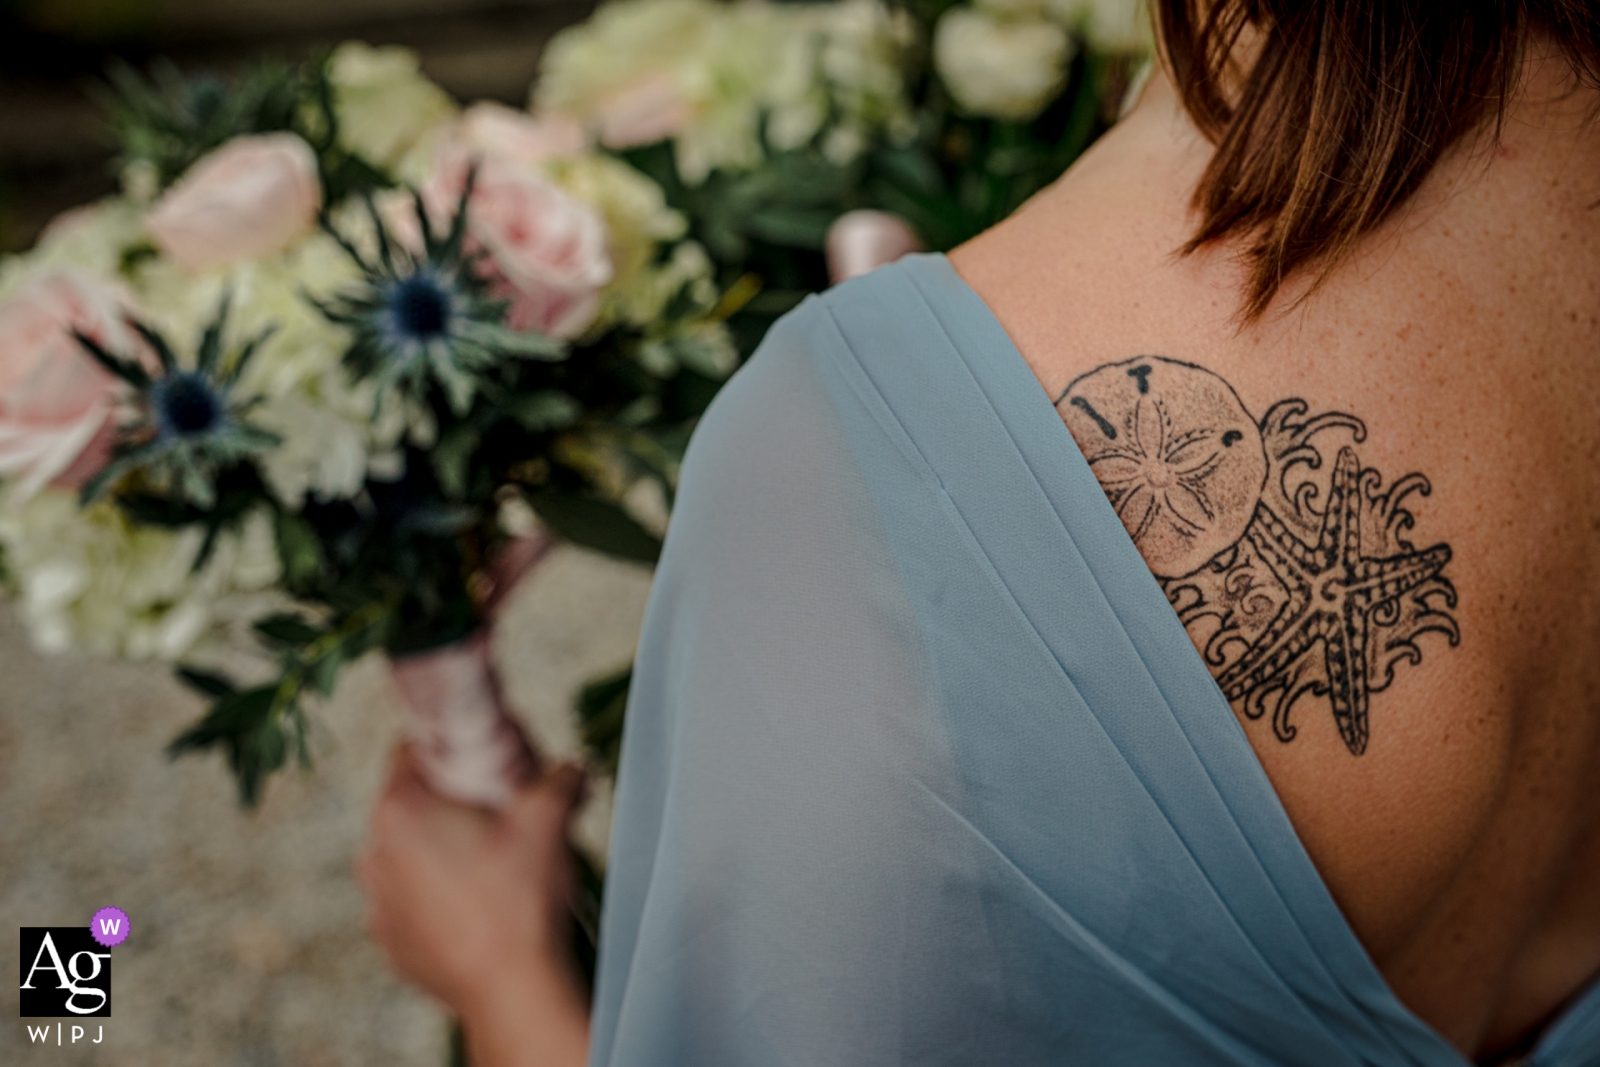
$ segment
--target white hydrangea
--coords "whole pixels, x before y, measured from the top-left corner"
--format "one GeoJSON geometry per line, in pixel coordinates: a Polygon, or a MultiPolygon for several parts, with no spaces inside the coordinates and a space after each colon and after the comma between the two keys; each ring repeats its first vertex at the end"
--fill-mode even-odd
{"type": "Polygon", "coordinates": [[[138,660],[179,661],[229,645],[241,626],[284,603],[275,588],[280,574],[270,519],[265,511],[256,511],[235,531],[220,535],[204,568],[194,569],[205,533],[196,527],[178,531],[135,525],[119,508],[104,502],[81,509],[75,493],[48,489],[17,508],[0,511],[0,538],[11,579],[17,585],[19,609],[35,647],[46,654],[74,649],[138,660]]]}
{"type": "Polygon", "coordinates": [[[787,150],[807,144],[832,121],[855,132],[841,143],[865,144],[867,132],[885,128],[899,138],[913,131],[900,63],[914,36],[909,18],[874,0],[811,4],[723,4],[710,0],[618,0],[602,7],[590,21],[559,33],[545,54],[533,102],[537,110],[579,117],[610,147],[624,147],[672,137],[680,173],[690,182],[702,181],[713,169],[742,170],[763,159],[762,124],[774,149],[787,150]]]}
{"type": "MultiPolygon", "coordinates": [[[[1146,0],[1044,0],[1045,8],[1050,17],[1080,33],[1091,47],[1103,51],[1145,53],[1153,51],[1153,29],[1150,12],[1146,0]]],[[[989,4],[1015,2],[1015,0],[985,0],[989,4]]]]}
{"type": "Polygon", "coordinates": [[[457,112],[449,95],[422,74],[414,52],[397,46],[374,47],[360,42],[349,42],[336,49],[327,61],[340,142],[374,165],[396,171],[408,155],[424,149],[429,138],[457,112]]]}
{"type": "Polygon", "coordinates": [[[70,268],[103,278],[116,278],[125,251],[146,240],[142,211],[119,197],[111,197],[64,213],[50,223],[33,249],[27,253],[0,260],[0,301],[29,279],[44,271],[59,268],[70,268]]]}
{"type": "Polygon", "coordinates": [[[915,30],[909,14],[902,9],[892,9],[875,0],[843,0],[814,7],[822,22],[819,66],[842,125],[858,133],[884,128],[896,140],[907,140],[916,132],[905,84],[905,57],[915,41],[915,30]]]}
{"type": "Polygon", "coordinates": [[[599,137],[614,148],[679,134],[705,102],[694,100],[689,85],[679,83],[681,76],[709,66],[713,29],[720,7],[711,0],[618,0],[600,7],[590,19],[556,34],[543,53],[533,99],[534,110],[574,116],[594,128],[599,137]]]}
{"type": "Polygon", "coordinates": [[[405,429],[403,415],[386,409],[387,417],[374,420],[375,394],[370,385],[352,381],[340,363],[350,340],[347,330],[330,322],[307,300],[308,295],[327,296],[359,279],[359,269],[330,237],[315,233],[282,255],[193,276],[155,261],[137,275],[137,290],[143,311],[181,352],[190,351],[225,294],[232,294],[228,337],[235,345],[271,326],[274,331],[249,364],[237,387],[239,397],[258,400],[250,419],[285,438],[281,446],[264,454],[261,465],[270,487],[284,504],[298,508],[309,493],[320,499],[347,498],[359,492],[373,459],[386,462],[405,429]]]}
{"type": "Polygon", "coordinates": [[[660,319],[670,301],[684,291],[697,308],[709,310],[717,299],[717,288],[714,281],[714,265],[702,246],[692,240],[677,244],[664,262],[651,265],[637,274],[632,284],[616,292],[614,301],[617,317],[635,327],[646,328],[660,319]]]}
{"type": "Polygon", "coordinates": [[[1026,121],[1037,115],[1060,90],[1073,54],[1073,42],[1062,26],[1036,17],[1002,21],[980,8],[954,7],[945,12],[935,28],[934,55],[936,71],[958,104],[972,114],[1014,121],[1026,121]]]}

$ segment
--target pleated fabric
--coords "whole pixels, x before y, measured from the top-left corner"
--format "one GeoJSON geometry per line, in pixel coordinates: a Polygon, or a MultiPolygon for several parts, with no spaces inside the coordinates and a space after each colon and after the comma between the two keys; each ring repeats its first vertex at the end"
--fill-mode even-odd
{"type": "MultiPolygon", "coordinates": [[[[1463,1067],[1464,1059],[1395,998],[1349,928],[1302,847],[1238,723],[1036,379],[992,315],[940,255],[912,257],[811,299],[783,320],[714,402],[693,439],[641,640],[624,741],[602,927],[592,1067],[1173,1064],[1463,1067]]],[[[1551,1028],[1530,1062],[1537,1067],[1600,1065],[1600,988],[1551,1028]]]]}

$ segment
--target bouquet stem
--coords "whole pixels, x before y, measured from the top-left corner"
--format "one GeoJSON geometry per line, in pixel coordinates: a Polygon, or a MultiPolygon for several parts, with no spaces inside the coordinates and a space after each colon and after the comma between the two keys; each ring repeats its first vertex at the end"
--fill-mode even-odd
{"type": "Polygon", "coordinates": [[[483,597],[484,627],[463,641],[427,652],[391,659],[391,672],[403,697],[406,736],[413,745],[429,783],[441,796],[496,809],[509,803],[517,788],[537,771],[539,758],[518,721],[510,714],[491,658],[490,633],[502,606],[525,575],[544,558],[554,543],[547,535],[537,532],[513,540],[502,549],[489,569],[483,597]]]}
{"type": "Polygon", "coordinates": [[[404,729],[431,786],[442,795],[466,803],[499,809],[509,803],[519,785],[535,773],[539,761],[519,724],[508,714],[491,660],[488,632],[480,631],[462,642],[429,652],[391,660],[391,671],[403,698],[405,717],[404,729]]]}

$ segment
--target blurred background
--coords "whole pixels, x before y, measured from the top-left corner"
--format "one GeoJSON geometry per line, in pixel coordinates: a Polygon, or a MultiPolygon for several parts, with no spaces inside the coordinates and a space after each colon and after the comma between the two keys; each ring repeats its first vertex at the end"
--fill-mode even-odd
{"type": "Polygon", "coordinates": [[[110,62],[118,57],[142,68],[156,57],[169,58],[186,72],[228,72],[259,58],[300,59],[319,47],[350,39],[408,46],[420,55],[424,72],[459,99],[494,99],[523,106],[544,44],[555,31],[590,14],[593,0],[0,0],[0,253],[25,250],[52,215],[115,189],[109,162],[114,150],[92,94],[110,62]]]}
{"type": "MultiPolygon", "coordinates": [[[[346,674],[333,700],[316,715],[315,769],[279,776],[256,812],[240,810],[233,780],[219,757],[167,760],[163,748],[204,706],[160,664],[134,664],[78,653],[46,657],[33,653],[12,605],[0,601],[0,930],[5,939],[8,974],[20,926],[80,926],[101,906],[119,906],[131,916],[132,937],[114,951],[113,1010],[102,1045],[31,1046],[18,1013],[17,988],[0,982],[0,1063],[137,1067],[443,1067],[448,1061],[448,1022],[431,1001],[399,984],[363,931],[363,904],[350,871],[399,721],[392,683],[378,656],[369,657],[346,674]]],[[[525,718],[561,719],[579,685],[632,659],[651,572],[570,547],[560,547],[520,586],[496,634],[496,653],[514,710],[525,718]]]]}
{"type": "MultiPolygon", "coordinates": [[[[200,700],[174,682],[166,665],[117,662],[83,653],[46,657],[33,653],[12,604],[0,601],[0,934],[13,947],[19,925],[81,925],[100,906],[115,905],[131,914],[134,936],[116,951],[113,1012],[102,1045],[30,1046],[8,982],[0,999],[0,1064],[87,1064],[135,1067],[315,1067],[364,1064],[434,1067],[446,1062],[447,1022],[431,1003],[393,980],[362,929],[362,904],[349,871],[397,724],[389,678],[375,657],[351,672],[319,719],[316,771],[274,781],[259,811],[243,812],[221,759],[166,760],[164,745],[203,710],[200,700]]],[[[416,49],[425,72],[459,99],[491,98],[522,106],[543,45],[556,30],[589,14],[590,0],[0,0],[0,254],[26,249],[54,214],[113,191],[112,145],[94,96],[108,63],[119,58],[141,68],[163,56],[187,72],[228,72],[264,56],[295,59],[349,38],[416,49]]],[[[630,660],[648,587],[649,572],[562,547],[520,589],[499,636],[500,660],[519,713],[561,716],[578,684],[630,660]]]]}

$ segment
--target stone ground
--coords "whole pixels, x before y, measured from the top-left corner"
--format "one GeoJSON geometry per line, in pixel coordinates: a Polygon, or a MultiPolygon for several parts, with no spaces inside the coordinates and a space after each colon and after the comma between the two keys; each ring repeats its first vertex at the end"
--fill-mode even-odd
{"type": "MultiPolygon", "coordinates": [[[[161,667],[34,654],[10,607],[0,606],[0,938],[15,947],[17,926],[82,925],[99,906],[116,905],[131,915],[132,938],[115,950],[113,1010],[102,1045],[31,1047],[17,1013],[17,988],[0,981],[0,1063],[137,1067],[311,1067],[380,1064],[390,1067],[439,1067],[446,1062],[444,1017],[430,1001],[397,983],[363,933],[362,903],[349,870],[387,751],[396,736],[395,698],[381,664],[369,660],[348,671],[335,698],[320,710],[316,769],[274,781],[258,812],[241,812],[219,757],[167,761],[162,748],[201,708],[161,667]]],[[[580,682],[626,663],[633,651],[649,583],[648,571],[563,547],[528,579],[507,612],[497,644],[509,694],[521,713],[548,721],[559,717],[580,682]]]]}

